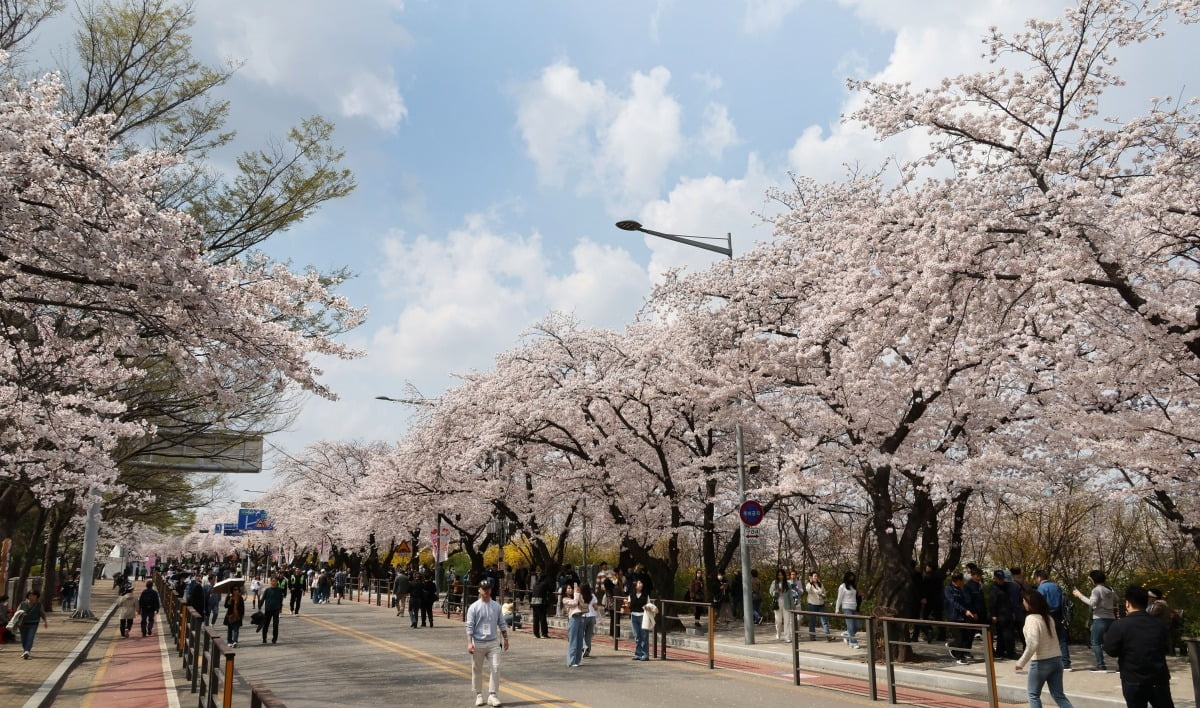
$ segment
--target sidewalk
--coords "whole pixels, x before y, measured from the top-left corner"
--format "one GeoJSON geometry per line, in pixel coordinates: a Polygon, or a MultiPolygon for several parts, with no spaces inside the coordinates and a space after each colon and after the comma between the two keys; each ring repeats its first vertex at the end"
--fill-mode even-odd
{"type": "MultiPolygon", "coordinates": [[[[934,644],[917,647],[918,662],[894,664],[898,692],[902,688],[934,691],[949,696],[987,700],[986,667],[982,662],[964,666],[956,665],[944,646],[934,644]]],[[[721,668],[742,668],[750,661],[777,666],[780,674],[791,680],[791,644],[776,640],[774,626],[767,623],[755,626],[755,645],[744,644],[744,629],[741,622],[718,622],[714,642],[717,666],[721,668]]],[[[1090,647],[1073,644],[1071,650],[1074,671],[1064,674],[1064,689],[1076,708],[1121,708],[1125,707],[1119,675],[1113,671],[1115,660],[1110,660],[1110,673],[1093,673],[1086,670],[1095,663],[1090,647]]],[[[827,642],[824,634],[818,634],[817,641],[809,641],[807,631],[802,631],[799,646],[801,671],[815,671],[856,680],[862,694],[866,694],[867,652],[860,632],[860,649],[851,649],[842,641],[827,642]]],[[[690,617],[685,617],[685,632],[668,634],[667,658],[679,658],[707,663],[708,642],[706,625],[696,629],[690,617]]],[[[1002,703],[1027,705],[1026,673],[1015,673],[1015,662],[1002,660],[995,663],[998,700],[1002,703]]],[[[1172,676],[1172,692],[1176,708],[1195,708],[1189,665],[1185,657],[1169,657],[1172,676]]],[[[876,667],[876,678],[880,700],[887,701],[886,667],[880,650],[876,667]]],[[[598,622],[594,642],[613,642],[606,617],[598,622]]],[[[622,647],[631,635],[628,616],[622,622],[622,647]]],[[[565,630],[565,619],[552,617],[548,620],[552,628],[565,630]]],[[[523,607],[524,631],[529,631],[529,610],[523,607]]],[[[976,659],[985,654],[978,639],[974,646],[976,659]]],[[[802,683],[816,683],[801,676],[802,683]]],[[[1049,700],[1049,693],[1043,693],[1044,702],[1049,700]]]]}
{"type": "Polygon", "coordinates": [[[36,635],[30,661],[21,660],[21,646],[19,642],[5,644],[0,652],[0,671],[5,678],[0,684],[0,706],[44,705],[49,696],[39,692],[49,683],[57,683],[65,680],[71,669],[86,656],[90,642],[103,635],[105,621],[114,605],[117,595],[109,580],[100,580],[92,587],[91,610],[100,619],[96,621],[70,619],[71,612],[53,611],[46,616],[50,627],[41,627],[36,635]]]}

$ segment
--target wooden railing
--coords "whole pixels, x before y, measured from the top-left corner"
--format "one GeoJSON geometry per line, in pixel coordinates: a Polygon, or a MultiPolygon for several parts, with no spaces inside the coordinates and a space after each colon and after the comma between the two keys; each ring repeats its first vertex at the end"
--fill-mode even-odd
{"type": "MultiPolygon", "coordinates": [[[[160,575],[155,574],[154,581],[159,593],[163,610],[167,617],[167,623],[182,661],[185,676],[191,683],[191,693],[198,693],[198,708],[232,708],[236,682],[235,660],[236,654],[213,628],[203,626],[204,618],[193,608],[185,605],[160,575]]],[[[249,682],[251,708],[286,708],[285,704],[260,682],[249,682]]]]}

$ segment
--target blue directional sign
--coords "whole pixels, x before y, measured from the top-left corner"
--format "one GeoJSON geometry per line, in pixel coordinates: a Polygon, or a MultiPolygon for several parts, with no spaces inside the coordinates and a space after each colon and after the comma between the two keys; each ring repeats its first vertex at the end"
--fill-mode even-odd
{"type": "Polygon", "coordinates": [[[274,527],[267,514],[266,510],[258,509],[248,509],[244,508],[239,510],[238,529],[244,531],[261,531],[274,530],[274,527]]]}
{"type": "Polygon", "coordinates": [[[752,500],[747,500],[741,506],[739,511],[742,522],[748,526],[756,526],[763,521],[765,514],[764,508],[758,501],[752,500]]]}

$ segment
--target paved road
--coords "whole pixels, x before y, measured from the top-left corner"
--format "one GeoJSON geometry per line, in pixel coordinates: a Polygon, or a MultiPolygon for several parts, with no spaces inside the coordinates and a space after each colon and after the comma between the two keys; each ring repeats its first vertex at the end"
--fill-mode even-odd
{"type": "MultiPolygon", "coordinates": [[[[247,680],[262,680],[291,708],[343,705],[439,706],[474,705],[462,621],[438,617],[437,627],[416,629],[384,608],[355,603],[317,606],[306,603],[300,616],[283,615],[279,645],[262,645],[259,636],[244,630],[236,657],[238,673],[247,680]]],[[[756,705],[798,701],[800,705],[855,706],[870,704],[865,699],[824,689],[794,686],[779,671],[773,676],[707,668],[682,662],[632,662],[628,652],[615,652],[610,643],[595,642],[592,654],[579,669],[566,667],[565,642],[560,639],[539,640],[524,632],[512,633],[510,651],[503,657],[501,697],[508,706],[653,706],[660,708],[742,704],[750,694],[756,705]]],[[[191,702],[184,691],[180,702],[191,702]]]]}

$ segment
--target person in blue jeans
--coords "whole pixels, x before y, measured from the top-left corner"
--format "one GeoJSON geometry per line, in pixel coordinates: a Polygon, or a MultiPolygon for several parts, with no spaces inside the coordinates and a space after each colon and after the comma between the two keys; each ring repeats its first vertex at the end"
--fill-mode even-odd
{"type": "Polygon", "coordinates": [[[643,582],[639,579],[634,583],[634,587],[629,597],[630,613],[635,643],[634,656],[632,660],[649,661],[648,641],[648,633],[643,629],[642,624],[646,604],[649,600],[644,588],[643,582]]]}
{"type": "MultiPolygon", "coordinates": [[[[839,587],[834,612],[847,615],[856,615],[858,611],[858,595],[856,585],[856,574],[852,572],[845,572],[843,582],[839,587]]],[[[846,631],[841,634],[851,649],[857,649],[859,645],[856,638],[858,627],[858,620],[851,617],[846,617],[846,631]]]]}
{"type": "Polygon", "coordinates": [[[1036,570],[1034,576],[1034,581],[1037,592],[1045,598],[1051,616],[1056,624],[1055,629],[1060,648],[1060,652],[1064,671],[1073,671],[1068,646],[1068,628],[1065,620],[1064,595],[1060,586],[1055,582],[1049,579],[1048,573],[1044,570],[1036,570]]]}
{"type": "Polygon", "coordinates": [[[564,588],[562,596],[562,607],[568,618],[568,630],[567,663],[569,667],[580,667],[584,648],[584,626],[585,599],[582,592],[583,586],[568,583],[564,588]]]}
{"type": "Polygon", "coordinates": [[[1084,596],[1077,588],[1072,590],[1073,596],[1091,607],[1092,619],[1090,638],[1095,657],[1095,664],[1091,671],[1096,672],[1107,672],[1103,649],[1104,638],[1109,628],[1116,621],[1116,593],[1106,582],[1106,574],[1099,569],[1090,571],[1089,576],[1094,585],[1090,596],[1084,596]]]}
{"type": "Polygon", "coordinates": [[[226,610],[224,622],[227,628],[227,643],[233,648],[237,647],[241,629],[245,615],[245,603],[240,586],[234,586],[224,604],[226,610]]]}
{"type": "Polygon", "coordinates": [[[1045,597],[1037,592],[1026,592],[1023,599],[1023,606],[1027,613],[1023,628],[1025,651],[1016,661],[1015,670],[1020,673],[1028,664],[1027,694],[1030,708],[1042,708],[1041,694],[1044,687],[1048,686],[1052,697],[1060,708],[1074,708],[1062,689],[1064,668],[1054,621],[1051,616],[1050,609],[1045,597]]]}
{"type": "Polygon", "coordinates": [[[26,594],[26,599],[20,606],[18,612],[22,613],[22,618],[19,627],[23,652],[22,659],[30,659],[34,640],[40,621],[42,625],[48,628],[48,622],[42,610],[40,602],[40,591],[32,590],[26,594]]]}

